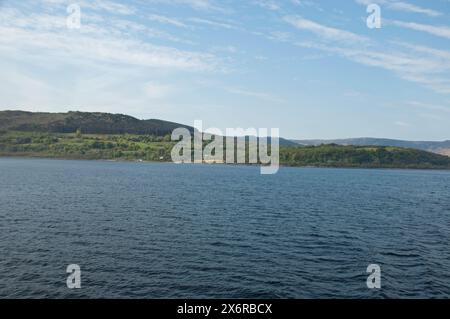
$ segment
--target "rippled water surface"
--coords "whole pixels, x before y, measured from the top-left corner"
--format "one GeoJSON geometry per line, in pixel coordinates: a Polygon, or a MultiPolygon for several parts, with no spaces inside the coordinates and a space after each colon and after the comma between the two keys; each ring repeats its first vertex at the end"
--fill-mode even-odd
{"type": "Polygon", "coordinates": [[[261,176],[257,167],[158,164],[20,159],[0,159],[0,297],[66,298],[93,297],[134,298],[197,298],[212,297],[261,298],[450,297],[450,173],[441,171],[282,168],[276,176],[261,176]],[[370,291],[366,285],[366,267],[373,263],[380,264],[382,273],[382,289],[370,291]],[[70,290],[66,287],[66,267],[70,264],[80,264],[82,289],[70,290]]]}

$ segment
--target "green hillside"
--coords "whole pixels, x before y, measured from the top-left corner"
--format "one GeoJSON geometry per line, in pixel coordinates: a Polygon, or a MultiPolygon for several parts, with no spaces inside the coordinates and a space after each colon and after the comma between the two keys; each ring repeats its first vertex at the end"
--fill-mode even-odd
{"type": "Polygon", "coordinates": [[[348,139],[320,140],[292,140],[297,144],[306,146],[309,145],[333,144],[344,145],[365,146],[368,145],[385,146],[389,146],[405,148],[410,148],[422,150],[439,154],[444,155],[450,156],[450,140],[442,141],[414,141],[400,140],[380,138],[350,138],[348,139]]]}
{"type": "Polygon", "coordinates": [[[345,167],[384,168],[435,168],[450,169],[450,157],[416,149],[395,147],[375,146],[362,146],[327,144],[328,145],[308,146],[303,146],[283,148],[280,154],[280,162],[286,165],[299,166],[345,167]]]}
{"type": "MultiPolygon", "coordinates": [[[[170,135],[163,136],[151,135],[117,134],[50,133],[32,132],[2,131],[0,135],[0,156],[19,156],[74,159],[140,160],[153,161],[171,161],[170,152],[175,143],[170,140],[170,135]]],[[[450,169],[450,158],[445,156],[418,150],[393,147],[371,146],[342,146],[333,145],[307,146],[280,146],[280,161],[282,165],[293,166],[338,167],[388,168],[446,169],[450,169]]]]}

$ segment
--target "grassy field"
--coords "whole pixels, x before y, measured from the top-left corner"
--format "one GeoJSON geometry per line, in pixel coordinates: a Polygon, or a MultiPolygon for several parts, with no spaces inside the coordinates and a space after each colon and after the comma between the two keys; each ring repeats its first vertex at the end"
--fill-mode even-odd
{"type": "Polygon", "coordinates": [[[170,136],[163,137],[140,135],[98,135],[48,133],[16,132],[3,132],[0,136],[0,155],[13,156],[30,156],[56,158],[81,159],[106,159],[129,160],[164,161],[170,161],[170,151],[175,143],[170,142],[170,136]]]}

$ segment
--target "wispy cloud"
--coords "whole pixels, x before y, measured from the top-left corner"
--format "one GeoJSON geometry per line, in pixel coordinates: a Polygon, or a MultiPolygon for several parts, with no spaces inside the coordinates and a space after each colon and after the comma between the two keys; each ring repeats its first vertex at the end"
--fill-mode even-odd
{"type": "Polygon", "coordinates": [[[412,22],[407,22],[399,21],[393,20],[395,21],[389,21],[389,24],[395,25],[396,26],[413,30],[418,31],[425,32],[432,35],[445,38],[450,39],[450,27],[444,26],[437,26],[412,22]]]}
{"type": "Polygon", "coordinates": [[[208,10],[221,10],[220,6],[216,3],[211,0],[170,0],[170,1],[181,4],[185,4],[197,9],[208,10]]]}
{"type": "Polygon", "coordinates": [[[272,0],[254,0],[253,2],[254,4],[266,9],[273,10],[271,11],[276,11],[280,9],[280,3],[272,0]]]}
{"type": "Polygon", "coordinates": [[[159,23],[172,25],[178,27],[187,28],[188,26],[184,23],[175,18],[172,18],[160,15],[154,14],[152,14],[148,17],[150,21],[160,22],[159,23]]]}
{"type": "Polygon", "coordinates": [[[408,127],[412,126],[410,124],[403,121],[395,121],[394,124],[401,127],[408,127]]]}
{"type": "Polygon", "coordinates": [[[115,24],[108,25],[92,23],[83,25],[79,30],[75,31],[67,29],[65,18],[46,14],[38,15],[25,15],[16,10],[1,9],[0,14],[0,49],[9,50],[16,50],[18,54],[46,54],[57,55],[69,59],[84,58],[106,63],[119,63],[145,67],[196,70],[212,70],[217,64],[213,55],[208,53],[186,51],[166,46],[156,45],[135,37],[130,37],[123,29],[140,28],[148,29],[131,21],[117,20],[115,24]]]}
{"type": "Polygon", "coordinates": [[[237,29],[237,27],[236,26],[229,23],[217,21],[212,20],[208,19],[193,17],[194,18],[189,18],[189,21],[199,24],[202,24],[207,26],[223,28],[228,29],[237,29]]]}
{"type": "Polygon", "coordinates": [[[222,7],[216,1],[212,0],[142,0],[140,1],[144,4],[155,4],[178,5],[182,5],[190,7],[193,9],[203,11],[217,11],[222,12],[227,10],[222,7]]]}
{"type": "Polygon", "coordinates": [[[284,16],[283,20],[298,29],[307,31],[311,32],[324,39],[332,41],[342,41],[354,43],[357,42],[366,42],[369,40],[367,38],[345,30],[329,27],[318,23],[311,20],[306,19],[299,16],[284,16]]]}
{"type": "Polygon", "coordinates": [[[133,5],[120,3],[114,1],[108,0],[80,0],[75,2],[70,0],[40,0],[44,6],[67,6],[71,4],[75,3],[86,9],[91,9],[91,10],[107,12],[111,14],[120,15],[130,15],[135,14],[137,10],[133,5]]]}
{"type": "Polygon", "coordinates": [[[368,5],[375,3],[382,5],[389,9],[410,13],[414,13],[427,15],[433,17],[441,16],[443,14],[438,11],[426,8],[424,8],[408,2],[393,0],[379,0],[375,1],[371,0],[354,0],[359,4],[367,6],[368,5]]]}
{"type": "Polygon", "coordinates": [[[420,84],[440,93],[446,94],[450,94],[450,60],[447,52],[426,47],[420,46],[407,47],[405,44],[398,44],[394,43],[381,45],[366,38],[348,31],[329,27],[297,16],[293,17],[283,17],[285,21],[293,26],[297,29],[309,31],[317,35],[323,41],[295,41],[290,37],[284,40],[304,48],[313,49],[322,51],[340,56],[357,63],[368,66],[381,68],[393,72],[402,79],[420,84]],[[362,42],[364,46],[360,45],[362,42]]]}
{"type": "Polygon", "coordinates": [[[227,88],[226,90],[230,93],[259,99],[266,100],[272,102],[280,103],[284,102],[284,100],[269,93],[263,92],[257,92],[239,88],[227,88]]]}
{"type": "MultiPolygon", "coordinates": [[[[432,53],[423,51],[421,52],[409,50],[401,50],[401,48],[389,47],[385,51],[378,48],[360,49],[356,47],[338,46],[327,44],[320,44],[312,42],[296,42],[296,45],[305,48],[315,49],[335,54],[357,63],[368,66],[381,68],[393,72],[402,79],[420,84],[442,94],[450,94],[450,80],[449,76],[450,68],[449,60],[439,57],[432,53]]],[[[436,49],[428,49],[432,51],[436,49]]]]}
{"type": "Polygon", "coordinates": [[[424,14],[429,16],[434,17],[442,15],[442,13],[435,10],[420,7],[416,5],[409,3],[397,1],[392,2],[388,3],[388,7],[395,10],[414,13],[424,14]]]}
{"type": "Polygon", "coordinates": [[[136,13],[136,11],[135,7],[121,3],[119,3],[107,0],[94,0],[92,1],[81,1],[80,3],[83,7],[92,9],[97,10],[102,10],[115,14],[130,15],[136,13]]]}

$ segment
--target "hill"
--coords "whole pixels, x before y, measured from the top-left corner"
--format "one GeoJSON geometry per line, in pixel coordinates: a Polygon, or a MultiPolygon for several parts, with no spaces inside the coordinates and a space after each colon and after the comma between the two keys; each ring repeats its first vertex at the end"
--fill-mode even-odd
{"type": "Polygon", "coordinates": [[[286,165],[299,166],[341,167],[381,168],[407,168],[424,169],[428,168],[445,169],[450,169],[450,157],[416,149],[395,147],[375,146],[361,146],[328,144],[324,144],[316,146],[302,146],[283,148],[280,152],[280,162],[286,165]]]}
{"type": "MultiPolygon", "coordinates": [[[[172,133],[174,129],[181,127],[187,128],[191,133],[194,132],[194,128],[186,125],[165,121],[153,119],[147,120],[140,120],[130,116],[121,114],[79,112],[57,113],[39,113],[20,111],[0,111],[0,131],[34,132],[49,133],[73,133],[80,129],[83,134],[126,134],[145,135],[164,136],[172,133]]],[[[280,145],[291,146],[298,145],[294,142],[280,137],[279,142],[280,145]]]]}
{"type": "Polygon", "coordinates": [[[364,146],[368,145],[379,146],[390,146],[406,148],[412,148],[431,152],[443,155],[450,156],[450,140],[440,142],[430,141],[411,141],[390,139],[372,138],[352,138],[348,139],[344,139],[324,140],[316,139],[318,140],[291,140],[294,142],[301,145],[311,145],[332,144],[345,145],[364,146]]]}
{"type": "Polygon", "coordinates": [[[185,125],[155,119],[145,120],[140,120],[130,116],[121,114],[97,113],[79,112],[57,113],[38,113],[19,111],[0,111],[0,130],[7,131],[38,132],[63,133],[73,133],[80,129],[82,133],[91,134],[135,134],[163,136],[171,133],[175,128],[184,127],[193,132],[193,128],[185,125]]]}

